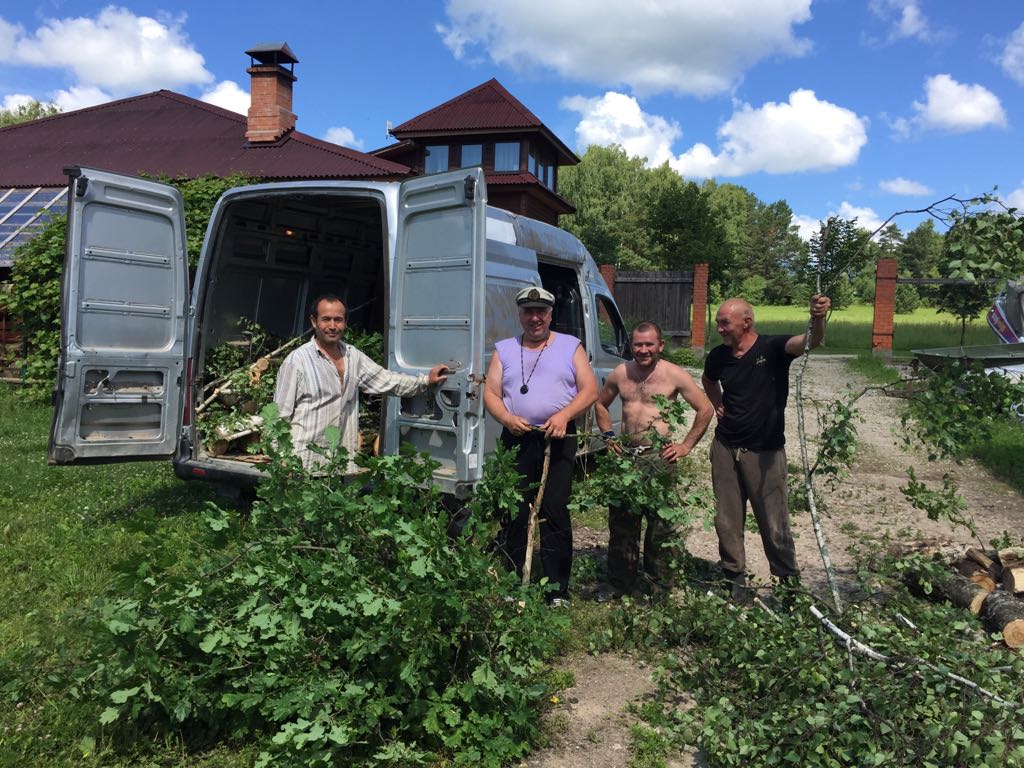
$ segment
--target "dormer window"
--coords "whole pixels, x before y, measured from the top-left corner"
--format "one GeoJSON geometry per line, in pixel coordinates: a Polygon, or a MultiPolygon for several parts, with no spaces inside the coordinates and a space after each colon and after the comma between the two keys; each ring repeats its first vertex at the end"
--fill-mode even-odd
{"type": "Polygon", "coordinates": [[[447,171],[449,167],[449,147],[446,145],[433,145],[425,147],[426,151],[424,165],[424,173],[427,174],[439,173],[447,171]]]}
{"type": "Polygon", "coordinates": [[[518,142],[495,142],[494,171],[520,171],[520,143],[518,142]]]}
{"type": "Polygon", "coordinates": [[[461,146],[461,167],[464,168],[482,165],[482,144],[466,144],[461,146]]]}

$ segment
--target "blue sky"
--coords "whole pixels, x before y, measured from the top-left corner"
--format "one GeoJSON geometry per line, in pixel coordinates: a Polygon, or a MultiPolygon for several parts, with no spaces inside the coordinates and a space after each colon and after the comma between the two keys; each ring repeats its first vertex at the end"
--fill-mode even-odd
{"type": "MultiPolygon", "coordinates": [[[[258,42],[286,40],[299,59],[294,104],[299,130],[367,151],[389,143],[385,130],[494,76],[580,155],[589,144],[619,143],[656,164],[666,162],[688,179],[741,183],[766,201],[787,200],[803,228],[835,212],[872,226],[896,211],[922,207],[947,195],[972,196],[998,187],[1001,197],[1024,209],[1024,2],[981,0],[971,5],[937,0],[517,0],[399,0],[392,2],[134,2],[117,5],[45,0],[7,5],[0,12],[0,104],[9,108],[30,97],[57,101],[65,111],[164,87],[244,112],[249,102],[245,49],[258,42]]],[[[910,215],[897,221],[906,232],[922,218],[910,215]]]]}

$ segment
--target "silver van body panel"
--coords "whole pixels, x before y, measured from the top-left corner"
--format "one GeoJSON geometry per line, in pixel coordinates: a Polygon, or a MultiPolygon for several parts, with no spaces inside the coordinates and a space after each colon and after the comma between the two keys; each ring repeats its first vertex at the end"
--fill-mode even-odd
{"type": "Polygon", "coordinates": [[[164,184],[82,168],[72,175],[69,199],[66,266],[62,284],[61,353],[54,396],[55,412],[49,448],[49,462],[101,461],[126,455],[138,458],[170,458],[176,448],[181,417],[187,294],[187,259],[185,255],[183,200],[177,190],[164,184]]]}
{"type": "MultiPolygon", "coordinates": [[[[594,261],[579,240],[563,230],[486,205],[486,186],[480,169],[468,169],[396,182],[310,181],[251,185],[228,190],[214,206],[196,273],[191,304],[187,306],[187,272],[181,202],[172,186],[84,169],[82,174],[117,189],[129,189],[152,208],[144,214],[165,221],[164,238],[180,264],[172,268],[169,253],[160,266],[181,287],[165,308],[171,319],[158,350],[140,349],[135,330],[113,321],[107,328],[127,342],[123,357],[95,359],[113,372],[147,370],[160,381],[161,412],[159,453],[140,450],[146,443],[135,438],[111,442],[101,454],[109,460],[173,455],[178,475],[251,485],[262,473],[250,464],[204,454],[195,430],[195,407],[205,351],[217,343],[233,313],[253,319],[269,317],[283,326],[303,327],[310,285],[302,283],[302,271],[247,274],[219,252],[233,221],[247,207],[279,201],[332,201],[378,211],[380,267],[385,289],[382,297],[389,368],[414,374],[425,373],[433,364],[447,362],[454,368],[445,385],[413,398],[384,398],[381,451],[394,454],[402,441],[431,454],[442,466],[434,478],[442,491],[463,496],[481,475],[484,456],[492,450],[501,428],[483,409],[483,380],[495,341],[521,333],[514,296],[523,286],[542,285],[546,269],[576,287],[580,336],[594,366],[599,385],[624,358],[600,338],[597,297],[615,306],[594,261]],[[185,383],[191,386],[190,402],[184,403],[185,383]]],[[[53,430],[69,443],[82,418],[69,415],[87,400],[66,398],[53,430]]],[[[81,350],[62,367],[62,383],[87,352],[81,350]]],[[[112,295],[142,279],[135,276],[110,283],[112,295]]],[[[580,430],[594,430],[592,413],[578,419],[580,430]]],[[[152,408],[156,391],[132,396],[152,408]]],[[[74,348],[75,317],[65,321],[74,348]]],[[[88,399],[93,408],[105,401],[93,393],[88,399]]],[[[65,295],[65,307],[75,307],[76,296],[65,295]]],[[[64,451],[64,457],[75,462],[81,454],[64,451]]],[[[584,452],[600,446],[587,442],[584,452]]]]}

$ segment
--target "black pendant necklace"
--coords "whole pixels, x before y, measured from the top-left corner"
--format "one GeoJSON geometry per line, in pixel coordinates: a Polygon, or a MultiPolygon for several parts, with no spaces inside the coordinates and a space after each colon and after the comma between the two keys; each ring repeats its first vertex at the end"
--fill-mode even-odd
{"type": "Polygon", "coordinates": [[[541,356],[546,348],[548,340],[545,340],[545,344],[541,348],[528,377],[523,375],[525,370],[523,352],[525,334],[522,334],[520,344],[521,366],[521,376],[522,384],[520,388],[520,393],[524,395],[528,393],[529,389],[528,383],[535,372],[541,356]]]}

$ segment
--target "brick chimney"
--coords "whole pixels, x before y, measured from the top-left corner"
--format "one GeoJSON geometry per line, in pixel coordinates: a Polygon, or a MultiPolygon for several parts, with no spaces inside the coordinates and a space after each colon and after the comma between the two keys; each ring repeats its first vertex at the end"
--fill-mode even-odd
{"type": "Polygon", "coordinates": [[[245,52],[252,60],[246,71],[250,74],[250,85],[251,103],[248,111],[247,140],[252,143],[275,142],[295,126],[296,116],[292,111],[292,87],[297,78],[293,74],[294,64],[298,61],[286,42],[260,43],[245,52]]]}

